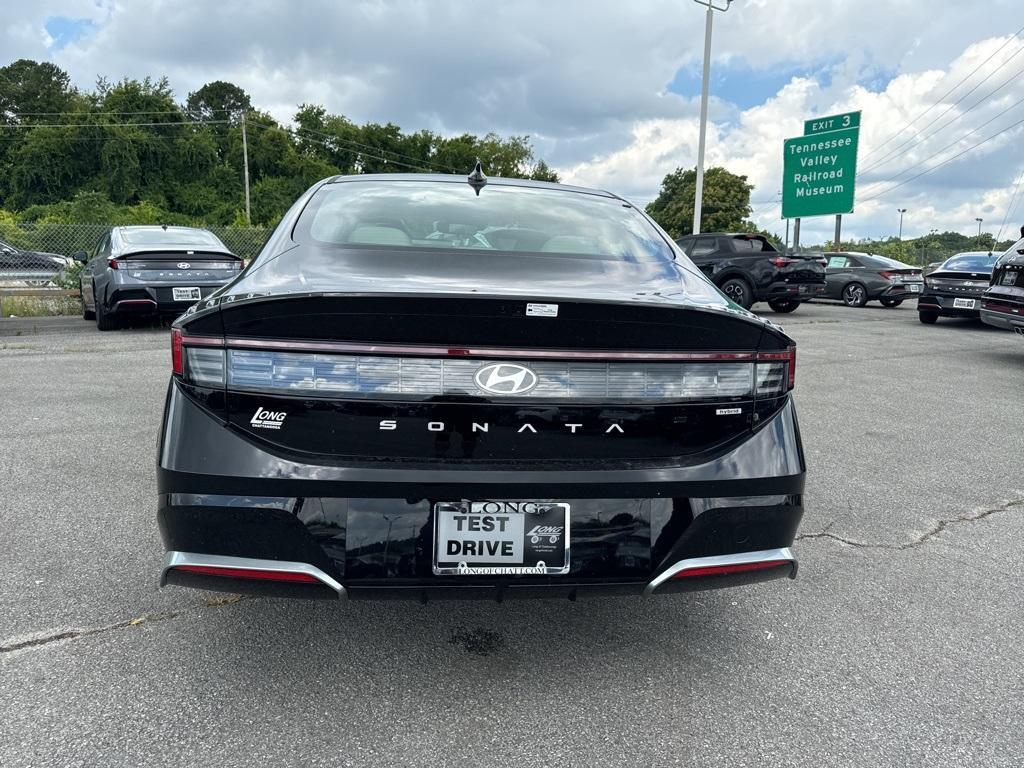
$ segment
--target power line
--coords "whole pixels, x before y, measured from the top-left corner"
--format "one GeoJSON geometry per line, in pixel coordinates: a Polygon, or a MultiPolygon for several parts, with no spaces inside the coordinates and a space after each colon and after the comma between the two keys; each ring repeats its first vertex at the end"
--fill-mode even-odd
{"type": "MultiPolygon", "coordinates": [[[[1013,55],[1009,57],[996,69],[944,110],[926,125],[913,137],[906,140],[888,152],[880,159],[869,165],[860,172],[867,172],[886,163],[888,159],[899,153],[901,149],[914,142],[923,143],[925,139],[921,134],[959,104],[969,95],[1000,70],[1011,59],[1024,51],[1024,46],[1021,46],[1013,55]]],[[[975,108],[988,100],[996,93],[1015,81],[1024,72],[1024,68],[1013,74],[999,86],[984,96],[940,128],[931,135],[937,134],[970,112],[975,108]]]]}
{"type": "MultiPolygon", "coordinates": [[[[378,160],[384,162],[422,172],[429,172],[433,170],[423,165],[413,165],[401,162],[385,157],[362,152],[363,156],[378,160]]],[[[294,137],[294,131],[278,126],[269,126],[256,123],[251,124],[267,130],[278,130],[291,135],[294,137]]],[[[305,137],[305,140],[331,148],[327,142],[305,137]]]]}
{"type": "Polygon", "coordinates": [[[1020,190],[1021,183],[1024,178],[1024,170],[1018,177],[1014,187],[1014,191],[1008,204],[1006,212],[995,239],[995,242],[998,243],[1001,237],[1002,232],[1015,206],[1017,196],[1020,190]]]}
{"type": "Polygon", "coordinates": [[[64,123],[0,125],[0,129],[7,129],[16,130],[46,128],[104,128],[141,127],[174,126],[225,124],[232,122],[227,120],[195,120],[193,121],[158,122],[109,123],[64,123]]]}
{"type": "MultiPolygon", "coordinates": [[[[9,116],[16,118],[30,116],[74,116],[111,115],[153,115],[189,113],[194,111],[186,108],[175,110],[147,110],[125,111],[97,111],[85,110],[57,112],[27,112],[9,113],[9,116]]],[[[209,112],[222,113],[231,113],[239,110],[230,109],[208,109],[209,112]]]]}
{"type": "MultiPolygon", "coordinates": [[[[292,129],[293,133],[299,131],[312,134],[323,137],[331,141],[378,152],[384,152],[398,157],[416,162],[427,162],[412,156],[402,154],[394,151],[360,143],[353,140],[347,139],[331,134],[325,133],[302,127],[296,129],[292,129]]],[[[458,169],[431,163],[426,163],[435,169],[445,170],[450,173],[459,173],[458,169]]],[[[299,139],[313,140],[306,137],[298,136],[299,139]]],[[[326,146],[330,146],[324,142],[320,142],[326,146]]]]}
{"type": "Polygon", "coordinates": [[[867,188],[877,185],[882,185],[894,181],[907,172],[926,163],[964,140],[1020,105],[1024,103],[1024,98],[1022,98],[982,124],[978,126],[966,134],[958,138],[927,157],[905,168],[894,176],[884,180],[870,183],[867,188]]]}
{"type": "Polygon", "coordinates": [[[1024,31],[1024,25],[1007,39],[1000,47],[960,80],[928,107],[904,125],[865,155],[865,160],[874,154],[891,141],[901,135],[905,129],[909,128],[922,117],[941,103],[958,88],[977,72],[1024,31]]]}
{"type": "Polygon", "coordinates": [[[998,137],[999,136],[1023,124],[1024,124],[1024,118],[976,144],[969,147],[932,167],[925,170],[920,173],[889,188],[867,198],[862,198],[860,202],[868,202],[888,194],[894,190],[919,178],[939,168],[998,137]]]}

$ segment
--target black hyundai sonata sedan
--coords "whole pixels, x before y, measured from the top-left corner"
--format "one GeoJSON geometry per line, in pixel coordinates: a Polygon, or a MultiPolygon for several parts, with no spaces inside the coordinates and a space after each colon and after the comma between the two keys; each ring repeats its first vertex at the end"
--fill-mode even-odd
{"type": "Polygon", "coordinates": [[[211,589],[325,598],[487,598],[646,594],[736,585],[796,575],[791,546],[802,512],[805,465],[794,407],[795,345],[780,329],[733,304],[712,285],[657,225],[631,203],[605,192],[530,181],[485,178],[478,173],[467,177],[401,175],[336,177],[317,184],[295,203],[246,272],[178,318],[172,329],[172,366],[158,459],[159,523],[168,552],[161,582],[211,589]]]}
{"type": "Polygon", "coordinates": [[[959,253],[943,262],[939,267],[924,278],[925,287],[918,299],[919,320],[925,324],[935,324],[939,317],[979,318],[982,297],[989,284],[993,268],[998,257],[989,251],[959,253]]]}

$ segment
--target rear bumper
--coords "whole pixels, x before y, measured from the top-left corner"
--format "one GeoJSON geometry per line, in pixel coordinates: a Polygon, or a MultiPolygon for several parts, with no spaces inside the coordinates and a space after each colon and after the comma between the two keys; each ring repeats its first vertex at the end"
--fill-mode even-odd
{"type": "Polygon", "coordinates": [[[898,300],[904,300],[918,298],[922,295],[923,286],[916,292],[911,291],[909,287],[905,285],[892,285],[883,289],[877,296],[872,296],[872,298],[880,298],[898,300]]]}
{"type": "Polygon", "coordinates": [[[769,301],[789,299],[803,301],[824,296],[827,288],[825,280],[821,282],[790,282],[780,281],[770,284],[758,300],[769,301]]]}
{"type": "MultiPolygon", "coordinates": [[[[122,315],[150,315],[154,314],[179,315],[195,304],[195,300],[177,301],[173,300],[173,286],[167,285],[150,286],[140,284],[120,286],[111,291],[106,302],[107,311],[111,314],[122,315]]],[[[186,287],[199,287],[201,299],[206,298],[228,282],[228,280],[216,283],[192,284],[186,287]]]]}
{"type": "Polygon", "coordinates": [[[803,512],[804,463],[797,421],[791,401],[746,440],[719,457],[701,464],[606,470],[479,470],[298,464],[269,453],[200,408],[171,385],[158,466],[159,524],[169,558],[161,582],[229,591],[327,598],[417,599],[543,597],[575,598],[595,594],[639,594],[729,586],[794,575],[796,562],[788,552],[803,512]],[[466,499],[558,500],[570,504],[570,573],[559,576],[438,576],[433,574],[435,502],[466,499]],[[257,582],[175,568],[197,557],[228,558],[228,564],[266,562],[316,568],[317,583],[280,584],[268,579],[257,582]],[[664,574],[684,563],[722,557],[748,558],[785,549],[784,565],[726,573],[664,574]]]}
{"type": "Polygon", "coordinates": [[[989,309],[984,303],[980,312],[980,319],[987,324],[1004,330],[1013,331],[1024,336],[1024,305],[1012,305],[1006,302],[990,302],[988,306],[998,306],[1000,309],[989,309]]]}
{"type": "Polygon", "coordinates": [[[969,295],[955,296],[940,295],[926,292],[918,297],[918,312],[931,313],[946,317],[979,318],[982,297],[980,293],[974,296],[969,295]],[[976,306],[972,309],[954,307],[954,302],[958,299],[974,300],[976,306]]]}

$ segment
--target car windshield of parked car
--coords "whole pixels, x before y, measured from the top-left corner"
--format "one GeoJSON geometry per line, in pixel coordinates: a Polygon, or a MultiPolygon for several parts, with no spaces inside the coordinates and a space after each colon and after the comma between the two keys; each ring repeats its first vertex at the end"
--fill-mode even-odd
{"type": "Polygon", "coordinates": [[[882,256],[873,254],[862,258],[866,265],[884,268],[909,269],[916,269],[916,267],[897,260],[882,256]]]}
{"type": "Polygon", "coordinates": [[[991,271],[998,258],[995,254],[985,252],[983,253],[959,254],[948,259],[939,269],[949,271],[976,272],[991,271]]]}
{"type": "Polygon", "coordinates": [[[147,229],[121,229],[121,237],[127,243],[133,245],[181,245],[214,246],[222,247],[222,243],[212,233],[203,230],[181,229],[145,228],[147,229]]]}
{"type": "Polygon", "coordinates": [[[411,181],[353,181],[326,185],[316,193],[298,220],[294,234],[295,240],[345,248],[454,249],[488,252],[514,252],[633,262],[671,261],[675,254],[663,236],[633,206],[619,199],[558,189],[489,184],[478,193],[466,183],[411,181]]]}

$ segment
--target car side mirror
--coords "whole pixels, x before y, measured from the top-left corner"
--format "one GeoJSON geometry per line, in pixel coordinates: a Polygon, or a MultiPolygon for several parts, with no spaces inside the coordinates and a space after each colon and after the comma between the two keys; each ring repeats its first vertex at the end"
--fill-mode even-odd
{"type": "Polygon", "coordinates": [[[72,257],[75,262],[85,263],[89,261],[88,254],[84,251],[80,250],[73,253],[72,257]]]}

